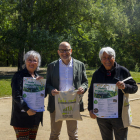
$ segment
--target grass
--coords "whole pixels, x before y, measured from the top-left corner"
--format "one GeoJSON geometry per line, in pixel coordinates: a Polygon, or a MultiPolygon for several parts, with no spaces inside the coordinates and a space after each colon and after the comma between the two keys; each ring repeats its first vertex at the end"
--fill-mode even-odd
{"type": "Polygon", "coordinates": [[[140,83],[140,72],[134,72],[130,71],[131,75],[136,82],[136,83],[140,83]]]}
{"type": "MultiPolygon", "coordinates": [[[[11,81],[12,75],[11,77],[3,76],[4,77],[0,78],[0,97],[2,97],[11,96],[12,90],[10,84],[11,86],[11,81]]],[[[131,75],[136,82],[136,83],[140,83],[140,72],[134,72],[130,71],[131,75]]],[[[89,87],[91,82],[92,76],[95,70],[86,70],[87,75],[89,84],[89,87]]],[[[45,78],[46,78],[46,74],[40,74],[45,78]]]]}
{"type": "Polygon", "coordinates": [[[86,70],[86,72],[88,80],[88,85],[89,87],[92,79],[92,76],[95,71],[96,70],[86,70]]]}
{"type": "Polygon", "coordinates": [[[10,84],[11,84],[11,78],[9,77],[10,78],[6,78],[2,77],[4,78],[0,79],[0,97],[2,97],[11,96],[12,92],[10,84]]]}
{"type": "MultiPolygon", "coordinates": [[[[136,82],[136,83],[140,83],[140,72],[136,72],[130,71],[130,73],[133,78],[136,82]]],[[[93,73],[96,71],[94,70],[86,70],[86,72],[88,80],[89,86],[90,86],[91,81],[93,73]]]]}

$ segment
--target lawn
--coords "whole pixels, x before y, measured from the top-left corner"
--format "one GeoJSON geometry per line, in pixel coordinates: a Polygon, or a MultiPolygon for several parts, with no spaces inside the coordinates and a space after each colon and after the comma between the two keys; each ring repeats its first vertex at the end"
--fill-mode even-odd
{"type": "Polygon", "coordinates": [[[4,78],[3,76],[2,80],[0,77],[0,97],[2,97],[11,96],[11,92],[12,94],[10,83],[11,85],[11,79],[9,76],[8,78],[6,77],[4,78]]]}
{"type": "Polygon", "coordinates": [[[88,80],[88,85],[89,87],[92,79],[92,76],[95,71],[96,70],[86,70],[86,72],[88,80]]]}
{"type": "MultiPolygon", "coordinates": [[[[0,78],[0,97],[1,97],[11,96],[12,91],[11,88],[10,83],[11,85],[11,78],[13,77],[6,77],[2,76],[4,77],[0,78]]],[[[134,72],[130,71],[131,74],[134,79],[137,83],[140,83],[140,72],[134,72]]],[[[87,75],[89,84],[89,87],[91,82],[92,76],[95,70],[86,70],[87,75]]],[[[41,75],[45,77],[45,74],[41,75]]]]}
{"type": "Polygon", "coordinates": [[[130,71],[131,75],[136,82],[136,83],[140,83],[140,72],[134,72],[130,71]]]}

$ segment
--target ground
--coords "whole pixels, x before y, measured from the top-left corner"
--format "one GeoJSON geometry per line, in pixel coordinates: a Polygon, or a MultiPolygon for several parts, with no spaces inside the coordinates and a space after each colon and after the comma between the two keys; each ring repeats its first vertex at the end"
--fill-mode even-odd
{"type": "MultiPolygon", "coordinates": [[[[11,97],[9,98],[0,98],[0,140],[14,140],[16,139],[14,130],[11,125],[10,127],[10,122],[12,103],[12,99],[11,97]]],[[[83,121],[79,121],[78,124],[78,130],[79,140],[102,140],[98,126],[96,122],[96,120],[90,118],[89,115],[87,108],[83,113],[81,113],[83,121]]],[[[140,115],[139,111],[140,101],[140,85],[138,85],[139,87],[139,89],[137,93],[130,95],[130,97],[131,101],[130,101],[132,113],[133,120],[132,124],[129,128],[128,133],[128,140],[140,140],[140,115]]],[[[46,110],[44,113],[44,115],[43,126],[40,125],[37,136],[36,140],[47,140],[49,139],[50,131],[50,119],[49,112],[46,110]]],[[[64,120],[60,136],[60,140],[68,140],[66,125],[65,121],[64,120]]],[[[87,106],[87,99],[88,93],[86,92],[83,97],[84,105],[85,109],[87,106]]],[[[47,106],[48,98],[46,98],[45,101],[45,106],[47,106]]]]}

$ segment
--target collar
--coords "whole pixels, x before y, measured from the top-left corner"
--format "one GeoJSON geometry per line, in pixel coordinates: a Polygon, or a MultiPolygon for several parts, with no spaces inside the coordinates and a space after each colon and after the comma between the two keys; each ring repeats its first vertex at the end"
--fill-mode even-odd
{"type": "MultiPolygon", "coordinates": [[[[106,74],[108,70],[106,70],[103,64],[102,64],[100,68],[99,69],[100,71],[106,74]]],[[[117,62],[114,62],[114,66],[110,71],[111,73],[116,70],[117,66],[117,62]]]]}
{"type": "MultiPolygon", "coordinates": [[[[23,71],[25,74],[29,74],[31,76],[26,67],[25,65],[25,69],[24,67],[23,71]]],[[[34,73],[35,77],[39,76],[38,75],[35,70],[34,73]]]]}
{"type": "Polygon", "coordinates": [[[63,59],[59,59],[59,63],[65,66],[73,67],[72,66],[73,62],[72,56],[71,59],[69,63],[67,64],[69,65],[64,64],[62,60],[63,59]]]}

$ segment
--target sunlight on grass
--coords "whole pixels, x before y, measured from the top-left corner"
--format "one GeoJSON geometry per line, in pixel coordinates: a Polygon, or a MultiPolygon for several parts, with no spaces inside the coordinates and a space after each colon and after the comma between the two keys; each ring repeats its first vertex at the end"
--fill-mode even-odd
{"type": "MultiPolygon", "coordinates": [[[[11,76],[10,78],[2,77],[4,78],[0,79],[0,97],[11,96],[12,91],[11,88],[11,76]]],[[[140,72],[132,72],[131,70],[130,74],[131,72],[131,75],[136,82],[136,83],[140,83],[140,72]]],[[[94,70],[86,70],[86,72],[88,80],[88,86],[90,86],[91,81],[93,73],[96,71],[94,70]]],[[[44,76],[45,78],[45,75],[41,75],[44,76]]]]}
{"type": "MultiPolygon", "coordinates": [[[[140,72],[134,72],[130,71],[130,73],[133,78],[136,82],[136,83],[140,83],[140,72]]],[[[92,78],[92,76],[95,71],[96,70],[86,70],[87,75],[88,79],[88,86],[90,86],[92,78]]]]}
{"type": "Polygon", "coordinates": [[[140,83],[140,72],[131,72],[130,70],[131,75],[136,82],[136,83],[140,83]]]}
{"type": "Polygon", "coordinates": [[[11,88],[10,83],[11,85],[11,79],[10,78],[8,79],[0,79],[0,97],[9,96],[11,96],[12,91],[11,88]]]}
{"type": "Polygon", "coordinates": [[[89,88],[92,78],[92,76],[95,71],[96,70],[86,70],[86,72],[88,80],[88,86],[89,88]]]}

